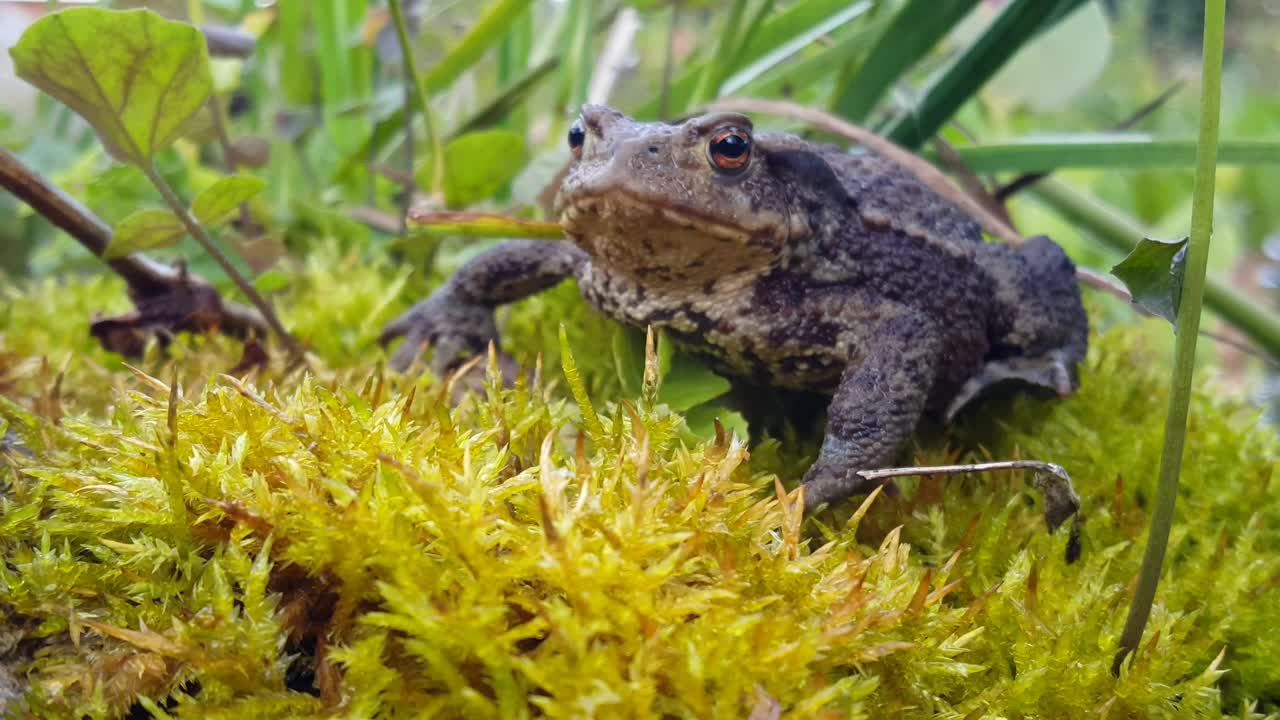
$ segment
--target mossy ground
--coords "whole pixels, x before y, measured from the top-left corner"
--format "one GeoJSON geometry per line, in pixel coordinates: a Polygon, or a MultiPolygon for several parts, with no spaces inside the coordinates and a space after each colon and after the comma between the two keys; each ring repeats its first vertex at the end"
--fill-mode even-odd
{"type": "Polygon", "coordinates": [[[8,707],[16,715],[114,717],[143,708],[158,717],[768,717],[1105,718],[1260,717],[1280,701],[1280,503],[1274,502],[1278,448],[1274,431],[1257,428],[1255,412],[1203,385],[1194,395],[1186,469],[1167,570],[1144,646],[1118,680],[1109,671],[1138,565],[1163,428],[1165,360],[1146,347],[1165,327],[1129,324],[1095,335],[1080,393],[1064,402],[1017,396],[986,401],[953,430],[922,433],[913,459],[921,465],[967,457],[1035,457],[1066,466],[1083,500],[1083,556],[1066,563],[1067,529],[1048,535],[1026,473],[902,482],[902,493],[800,522],[793,488],[807,444],[690,438],[679,416],[618,392],[600,320],[581,308],[568,287],[522,304],[509,319],[510,346],[526,361],[544,351],[541,379],[505,390],[491,386],[452,408],[439,380],[384,374],[373,340],[381,324],[401,309],[405,274],[328,252],[299,267],[278,306],[316,354],[310,371],[269,372],[239,382],[218,375],[238,360],[237,346],[220,338],[180,338],[166,357],[154,352],[133,373],[94,346],[85,329],[91,311],[124,309],[118,283],[103,278],[11,290],[0,313],[0,415],[25,446],[0,461],[0,664],[16,669],[28,692],[8,707]],[[579,444],[582,410],[568,401],[554,336],[567,315],[570,341],[603,423],[579,444]]]}

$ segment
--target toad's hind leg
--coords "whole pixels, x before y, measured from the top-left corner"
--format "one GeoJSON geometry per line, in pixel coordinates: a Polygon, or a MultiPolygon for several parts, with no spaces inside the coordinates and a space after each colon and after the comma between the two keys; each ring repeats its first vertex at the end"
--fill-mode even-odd
{"type": "Polygon", "coordinates": [[[1070,395],[1078,386],[1077,367],[1087,353],[1088,319],[1082,303],[1074,265],[1060,246],[1043,236],[1037,236],[1016,247],[1001,244],[985,245],[987,256],[984,265],[996,283],[998,303],[996,329],[992,351],[985,366],[963,385],[946,408],[946,421],[950,420],[972,400],[993,385],[1012,380],[1050,389],[1061,396],[1070,395]]]}

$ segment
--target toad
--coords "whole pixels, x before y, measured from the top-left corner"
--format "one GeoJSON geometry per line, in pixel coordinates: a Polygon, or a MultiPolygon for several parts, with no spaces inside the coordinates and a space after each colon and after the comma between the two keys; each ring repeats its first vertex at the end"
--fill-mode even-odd
{"type": "Polygon", "coordinates": [[[1044,236],[1017,246],[985,242],[975,222],[900,166],[871,152],[852,153],[791,135],[756,131],[749,117],[718,112],[674,124],[638,122],[609,107],[588,104],[567,134],[572,160],[555,202],[567,241],[513,240],[498,245],[469,261],[433,293],[387,326],[380,340],[406,339],[391,361],[405,370],[427,344],[437,373],[455,367],[498,340],[493,309],[573,278],[588,303],[623,324],[664,329],[678,346],[703,358],[714,370],[748,385],[829,396],[825,434],[818,458],[803,477],[806,511],[870,491],[876,484],[858,473],[889,466],[926,412],[946,421],[987,388],[1008,380],[1068,395],[1077,387],[1076,367],[1086,354],[1088,327],[1072,262],[1060,247],[1044,236]]]}

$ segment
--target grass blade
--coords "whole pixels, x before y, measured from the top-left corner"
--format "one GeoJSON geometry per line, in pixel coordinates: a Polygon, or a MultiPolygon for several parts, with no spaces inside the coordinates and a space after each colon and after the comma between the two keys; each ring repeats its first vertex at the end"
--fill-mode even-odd
{"type": "Polygon", "coordinates": [[[724,62],[713,62],[705,64],[692,97],[692,104],[697,105],[717,96],[724,77],[732,68],[732,60],[736,55],[735,44],[746,6],[746,0],[733,0],[723,26],[720,30],[719,39],[712,57],[724,59],[724,62]]]}
{"type": "Polygon", "coordinates": [[[804,85],[826,76],[863,49],[863,32],[854,32],[823,51],[785,68],[778,67],[822,37],[829,35],[868,11],[872,5],[869,1],[853,4],[793,38],[726,79],[720,87],[721,95],[730,95],[751,84],[754,95],[767,96],[780,92],[782,85],[804,85]],[[762,87],[756,82],[768,84],[762,87]],[[775,68],[778,72],[770,73],[775,68]]]}
{"type": "Polygon", "coordinates": [[[1012,0],[979,38],[936,76],[917,105],[900,114],[885,133],[899,144],[914,150],[931,137],[1026,43],[1083,4],[1084,0],[1012,0]]]}
{"type": "Polygon", "coordinates": [[[832,104],[833,111],[854,123],[862,123],[892,85],[923,57],[958,23],[976,6],[979,0],[957,0],[947,3],[939,3],[934,0],[910,0],[893,18],[874,44],[862,66],[842,88],[832,104]]]}
{"type": "MultiPolygon", "coordinates": [[[[1196,159],[1196,140],[1156,140],[1141,134],[1090,134],[954,148],[958,155],[970,169],[976,172],[1044,172],[1065,168],[1137,168],[1194,166],[1196,159]]],[[[1218,159],[1219,165],[1251,165],[1280,163],[1280,140],[1236,140],[1219,143],[1218,159]]],[[[936,151],[923,152],[926,158],[936,162],[936,151]]]]}
{"type": "MultiPolygon", "coordinates": [[[[560,57],[552,57],[529,69],[522,75],[507,85],[503,91],[480,108],[450,133],[448,139],[496,124],[505,116],[514,115],[522,110],[525,99],[547,79],[551,76],[561,63],[560,57]]],[[[525,122],[519,120],[513,120],[511,125],[512,129],[523,130],[525,122]]]]}
{"type": "Polygon", "coordinates": [[[429,93],[436,93],[451,86],[460,75],[474,65],[488,49],[497,44],[507,33],[517,19],[528,10],[531,0],[497,0],[486,9],[458,43],[449,50],[423,77],[422,86],[429,93]]]}
{"type": "Polygon", "coordinates": [[[351,45],[349,39],[366,13],[365,3],[339,0],[334,2],[314,3],[312,7],[319,62],[324,123],[329,139],[340,152],[345,154],[356,149],[369,130],[369,124],[363,116],[342,112],[347,108],[364,104],[370,99],[360,91],[368,84],[362,80],[372,73],[360,71],[371,69],[371,50],[351,45]]]}
{"type": "MultiPolygon", "coordinates": [[[[756,61],[837,14],[848,9],[848,0],[807,0],[793,4],[761,23],[758,30],[738,55],[738,63],[750,64],[756,61]]],[[[700,78],[708,62],[723,62],[719,57],[688,62],[675,79],[671,82],[667,92],[667,116],[678,116],[688,109],[700,78]]],[[[639,119],[652,119],[657,118],[662,98],[656,95],[640,105],[626,107],[627,113],[639,119]]],[[[730,68],[725,71],[731,73],[735,68],[730,68]]]]}

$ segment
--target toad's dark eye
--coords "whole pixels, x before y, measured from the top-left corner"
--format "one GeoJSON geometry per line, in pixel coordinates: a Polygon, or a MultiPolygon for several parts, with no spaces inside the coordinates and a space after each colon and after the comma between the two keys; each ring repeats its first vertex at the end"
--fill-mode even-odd
{"type": "Polygon", "coordinates": [[[749,161],[752,142],[749,134],[745,131],[736,127],[729,127],[718,130],[712,134],[708,146],[708,153],[713,166],[722,171],[733,172],[739,171],[745,168],[749,161]]]}
{"type": "Polygon", "coordinates": [[[576,121],[570,128],[568,132],[568,141],[571,151],[575,157],[580,156],[586,137],[581,121],[576,121]]]}

